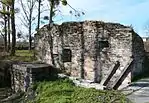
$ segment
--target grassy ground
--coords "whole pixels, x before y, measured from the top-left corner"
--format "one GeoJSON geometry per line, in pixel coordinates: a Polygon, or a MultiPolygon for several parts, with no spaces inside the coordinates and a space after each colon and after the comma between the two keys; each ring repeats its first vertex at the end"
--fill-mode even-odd
{"type": "Polygon", "coordinates": [[[25,50],[16,50],[16,55],[14,56],[5,55],[0,58],[3,60],[8,60],[19,61],[22,62],[20,61],[27,62],[31,62],[35,60],[36,60],[34,56],[34,52],[33,51],[25,50]]]}
{"type": "Polygon", "coordinates": [[[65,79],[59,79],[55,81],[48,81],[37,83],[36,91],[38,95],[37,96],[35,100],[29,103],[128,103],[128,101],[123,94],[117,91],[104,91],[92,89],[88,89],[80,87],[75,87],[71,80],[65,79]]]}

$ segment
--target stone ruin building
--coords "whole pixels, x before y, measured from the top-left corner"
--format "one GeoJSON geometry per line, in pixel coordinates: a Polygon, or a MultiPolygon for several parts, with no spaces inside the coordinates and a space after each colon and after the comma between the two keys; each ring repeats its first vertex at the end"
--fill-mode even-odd
{"type": "Polygon", "coordinates": [[[143,42],[140,36],[136,33],[134,31],[131,27],[126,26],[116,23],[107,23],[99,21],[86,21],[82,22],[66,22],[59,25],[54,24],[51,28],[47,25],[41,28],[35,35],[35,47],[38,60],[52,65],[52,61],[53,59],[54,66],[64,71],[68,74],[72,76],[78,77],[105,85],[109,85],[114,88],[118,88],[119,85],[123,84],[127,84],[131,82],[131,79],[135,76],[139,75],[143,70],[144,57],[145,57],[143,42]],[[117,83],[118,87],[114,84],[117,83]]]}

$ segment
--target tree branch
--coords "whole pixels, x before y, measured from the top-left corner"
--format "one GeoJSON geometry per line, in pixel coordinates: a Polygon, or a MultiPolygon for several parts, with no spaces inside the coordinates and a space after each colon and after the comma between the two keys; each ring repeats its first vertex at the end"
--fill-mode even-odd
{"type": "Polygon", "coordinates": [[[28,28],[28,22],[26,22],[23,20],[22,19],[20,16],[19,18],[24,26],[27,28],[28,28]]]}
{"type": "Polygon", "coordinates": [[[20,0],[21,6],[25,15],[28,21],[29,19],[28,14],[29,14],[25,8],[24,9],[24,5],[22,1],[23,0],[20,0]]]}
{"type": "Polygon", "coordinates": [[[4,4],[6,6],[11,6],[7,4],[0,0],[0,3],[4,4]]]}

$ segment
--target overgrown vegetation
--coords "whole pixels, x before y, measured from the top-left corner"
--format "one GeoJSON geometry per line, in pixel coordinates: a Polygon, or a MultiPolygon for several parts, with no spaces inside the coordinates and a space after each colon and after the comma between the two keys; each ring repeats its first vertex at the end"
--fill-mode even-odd
{"type": "Polygon", "coordinates": [[[46,81],[37,83],[34,87],[35,88],[37,93],[37,97],[31,102],[29,103],[128,103],[128,101],[125,96],[121,93],[117,91],[110,91],[102,90],[104,91],[92,89],[88,89],[80,87],[76,87],[73,83],[73,82],[67,79],[58,79],[55,81],[46,81]]]}
{"type": "Polygon", "coordinates": [[[26,50],[16,50],[16,55],[15,56],[5,55],[0,58],[3,60],[9,60],[23,62],[31,62],[36,60],[36,58],[34,56],[34,51],[26,50]]]}

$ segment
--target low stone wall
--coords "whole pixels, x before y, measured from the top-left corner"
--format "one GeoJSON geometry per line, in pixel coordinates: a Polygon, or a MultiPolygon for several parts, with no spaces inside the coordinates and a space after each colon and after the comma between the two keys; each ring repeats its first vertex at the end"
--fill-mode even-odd
{"type": "Polygon", "coordinates": [[[25,91],[25,86],[29,87],[34,83],[37,81],[39,81],[43,80],[48,79],[50,78],[50,74],[52,70],[52,67],[50,65],[41,63],[16,63],[18,64],[13,64],[12,71],[11,70],[12,85],[12,89],[16,92],[21,91],[19,90],[24,91],[25,91]]]}

